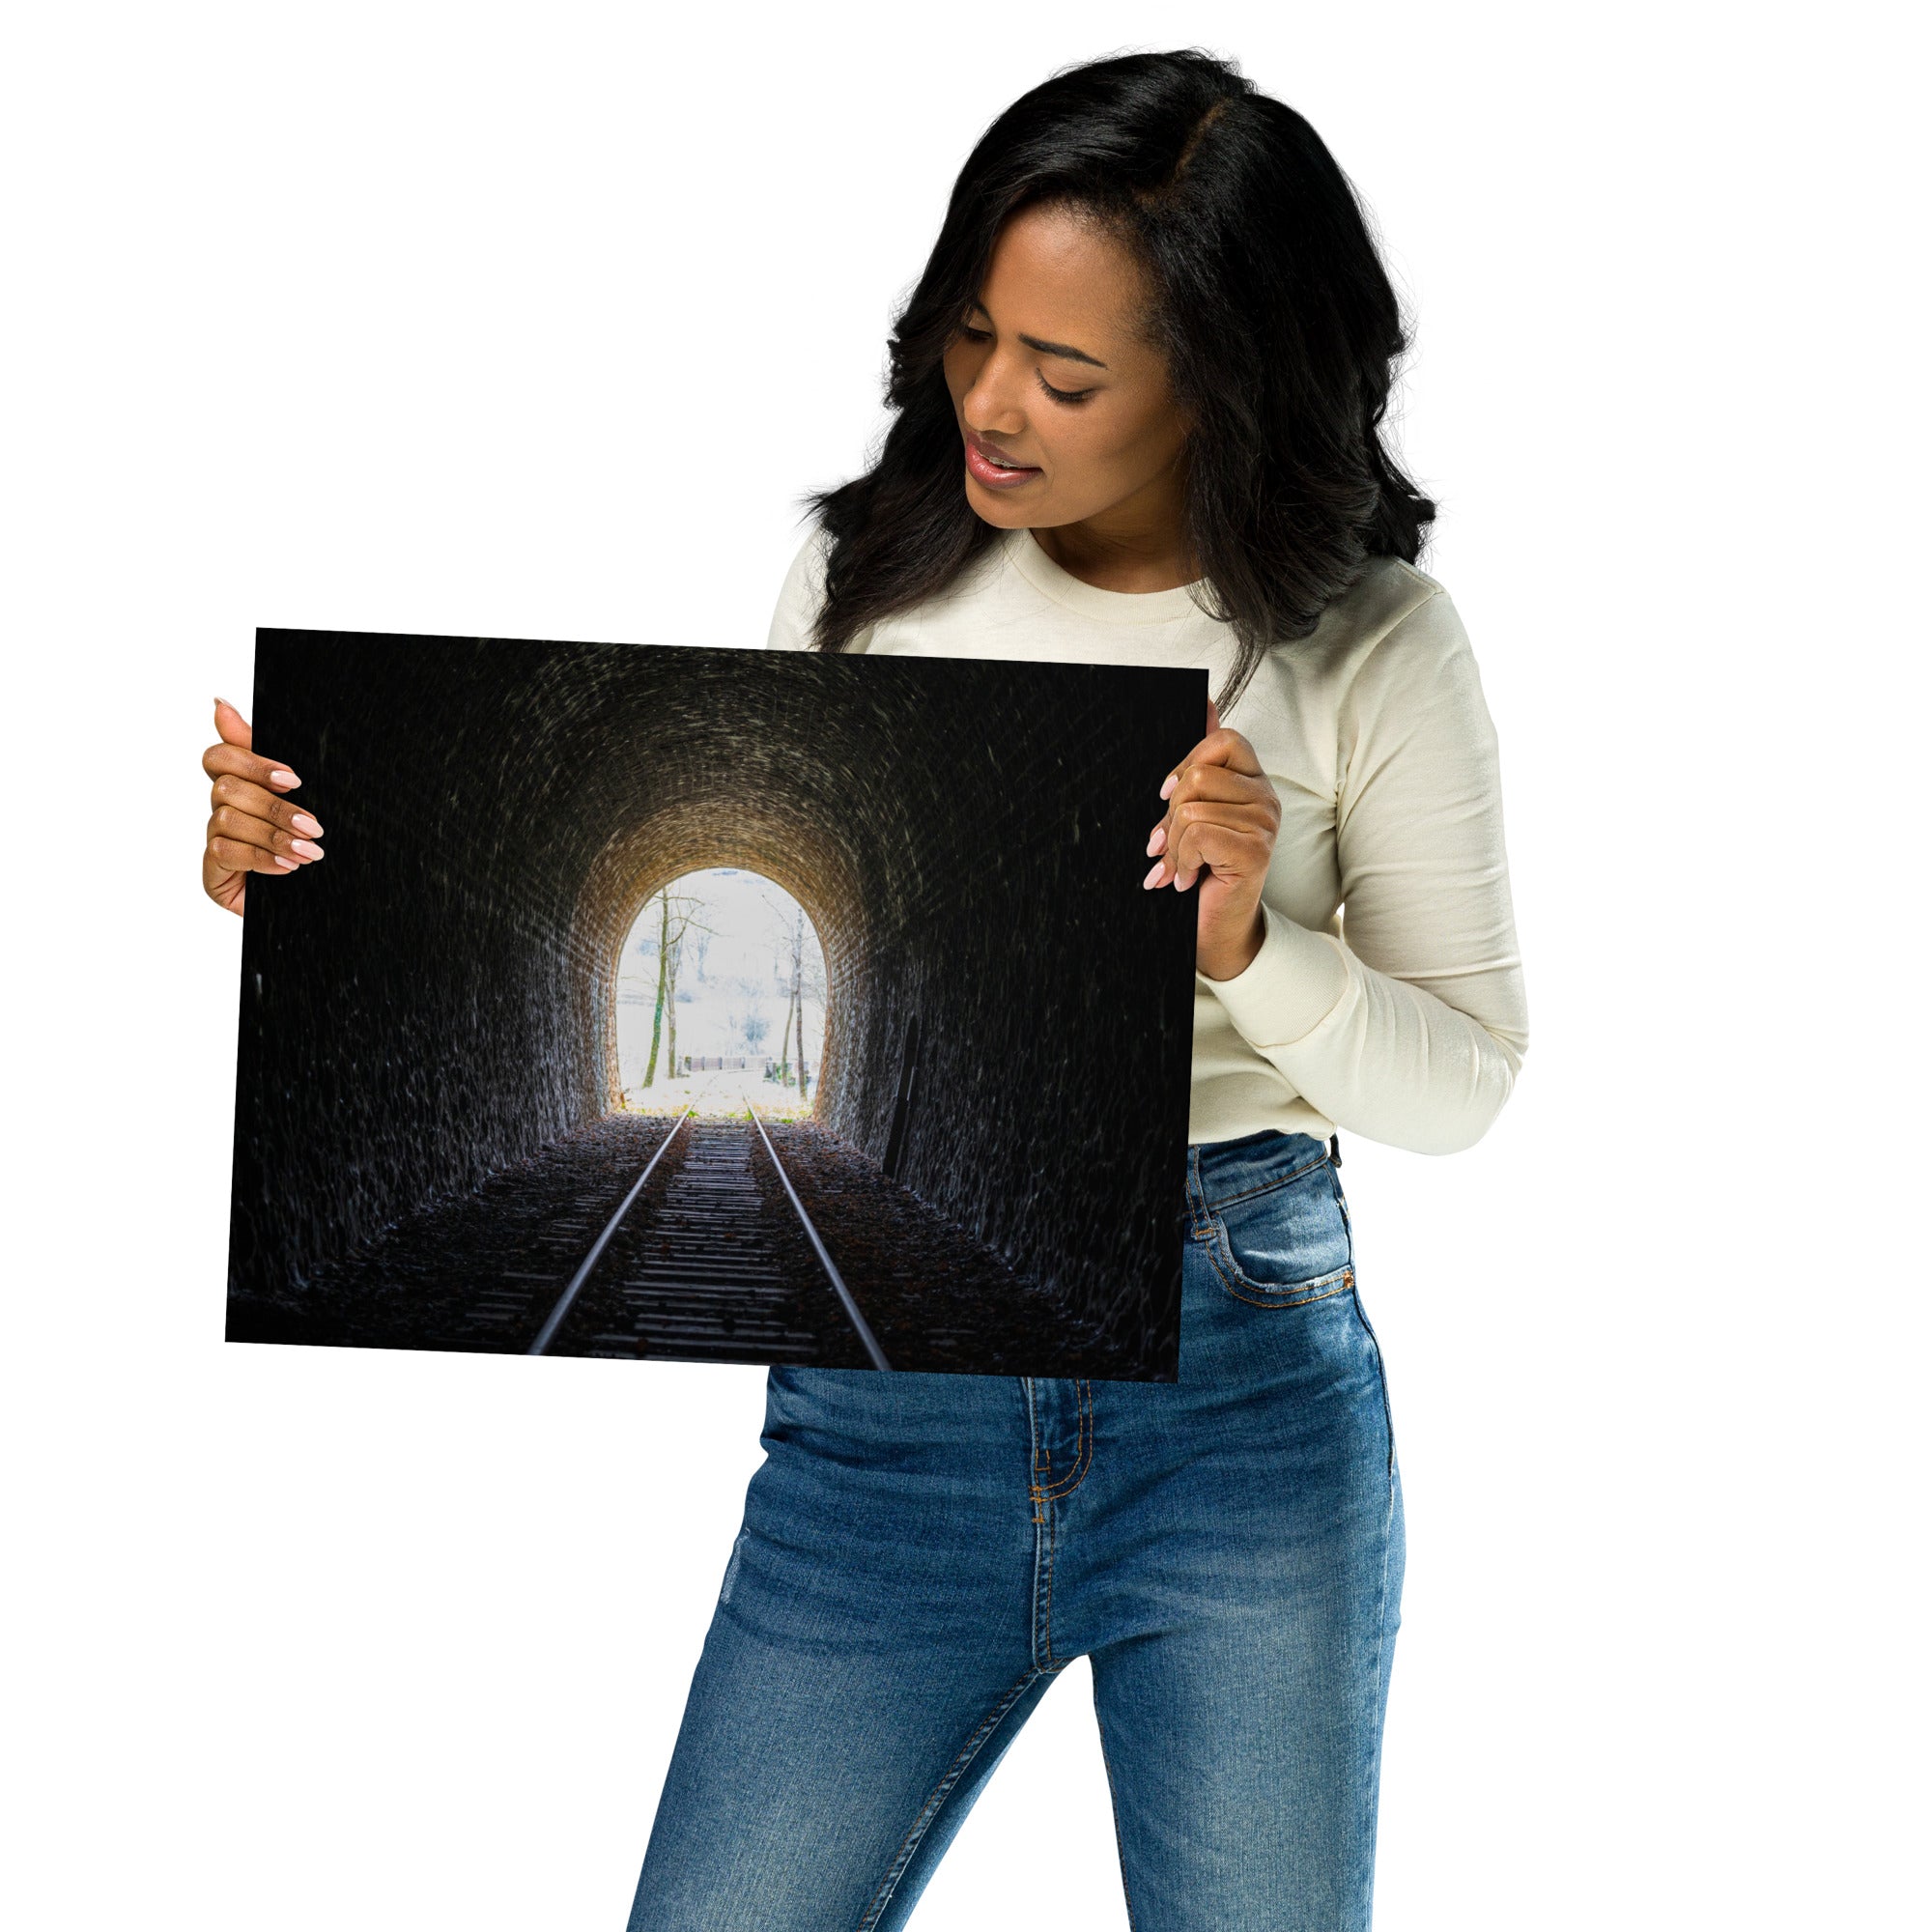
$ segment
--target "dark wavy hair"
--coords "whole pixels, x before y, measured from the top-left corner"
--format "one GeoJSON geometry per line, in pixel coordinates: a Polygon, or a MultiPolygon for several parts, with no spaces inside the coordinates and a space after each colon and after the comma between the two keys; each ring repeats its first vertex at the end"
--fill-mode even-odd
{"type": "Polygon", "coordinates": [[[817,650],[839,651],[865,627],[940,591],[1004,532],[977,516],[964,493],[962,445],[941,358],[977,297],[1003,222],[1027,205],[1059,204],[1100,221],[1142,265],[1152,300],[1140,326],[1165,358],[1177,401],[1191,420],[1184,483],[1187,535],[1204,573],[1207,613],[1233,626],[1239,648],[1220,706],[1233,702],[1271,646],[1308,636],[1328,602],[1357,580],[1372,554],[1416,561],[1435,510],[1383,447],[1381,426],[1398,360],[1408,346],[1400,307],[1354,190],[1309,122],[1211,53],[1190,49],[1116,55],[1062,71],[1018,99],[987,128],[962,167],[926,266],[893,325],[885,400],[893,414],[875,464],[860,477],[801,498],[829,533],[825,596],[812,639],[817,650]]]}

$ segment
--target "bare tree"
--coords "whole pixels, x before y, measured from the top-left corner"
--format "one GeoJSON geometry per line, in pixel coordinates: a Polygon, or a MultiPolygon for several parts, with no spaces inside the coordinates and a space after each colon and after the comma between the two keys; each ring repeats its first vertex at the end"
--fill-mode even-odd
{"type": "Polygon", "coordinates": [[[789,1084],[789,1071],[791,1052],[791,1036],[793,1013],[793,1007],[788,1000],[786,1007],[779,1052],[780,1078],[781,1084],[789,1084]]]}
{"type": "Polygon", "coordinates": [[[677,1078],[679,1066],[676,1042],[677,1017],[676,981],[683,950],[684,929],[681,923],[670,940],[668,962],[664,976],[667,987],[666,1002],[668,1063],[671,1079],[677,1078]]]}
{"type": "Polygon", "coordinates": [[[768,938],[773,950],[773,976],[776,986],[786,998],[785,1018],[779,1052],[780,1078],[783,1085],[796,1085],[802,1097],[810,1095],[810,1074],[804,1037],[804,1001],[810,996],[824,1001],[824,977],[822,956],[800,905],[775,887],[761,895],[769,916],[768,938]]]}
{"type": "Polygon", "coordinates": [[[668,887],[655,895],[659,906],[658,975],[651,1047],[642,1086],[654,1085],[661,1045],[668,1050],[668,1079],[677,1077],[676,1030],[676,979],[685,939],[691,931],[711,935],[714,929],[699,923],[698,914],[705,909],[706,901],[697,895],[672,895],[668,887]]]}
{"type": "Polygon", "coordinates": [[[660,918],[660,933],[658,947],[658,973],[650,1051],[641,1085],[648,1087],[654,1084],[662,1037],[665,1012],[667,967],[669,946],[669,897],[667,890],[657,895],[660,918]]]}
{"type": "Polygon", "coordinates": [[[798,1045],[798,1088],[801,1099],[809,1096],[809,1072],[803,1036],[803,1007],[805,922],[801,908],[796,914],[793,927],[791,960],[791,1002],[798,1045]]]}

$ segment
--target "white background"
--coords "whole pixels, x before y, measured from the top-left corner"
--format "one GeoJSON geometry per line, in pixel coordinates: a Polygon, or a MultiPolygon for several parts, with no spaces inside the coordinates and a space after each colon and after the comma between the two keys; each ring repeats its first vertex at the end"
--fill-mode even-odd
{"type": "MultiPolygon", "coordinates": [[[[1922,1827],[1922,1253],[1914,1204],[1922,1101],[1923,387],[1915,73],[1900,10],[1431,5],[692,10],[337,4],[22,8],[0,54],[5,177],[10,1214],[4,1406],[9,1923],[617,1932],[757,1448],[763,1371],[222,1345],[240,924],[199,893],[213,694],[248,703],[255,625],[760,644],[807,489],[853,474],[876,430],[888,317],[923,265],[956,168],[990,117],[1057,66],[1125,46],[1209,45],[1310,117],[1372,206],[1419,333],[1400,426],[1408,464],[1444,508],[1426,566],[1458,600],[1497,724],[1533,1044],[1512,1103],[1476,1150],[1433,1159],[1342,1136],[1365,1296],[1386,1350],[1408,1506],[1409,1570],[1387,1736],[1378,1901],[1380,1929],[1901,1925],[1922,1885],[1905,1834],[1922,1827]]],[[[1055,1687],[962,1831],[915,1922],[1125,1926],[1083,1665],[1055,1687]]]]}

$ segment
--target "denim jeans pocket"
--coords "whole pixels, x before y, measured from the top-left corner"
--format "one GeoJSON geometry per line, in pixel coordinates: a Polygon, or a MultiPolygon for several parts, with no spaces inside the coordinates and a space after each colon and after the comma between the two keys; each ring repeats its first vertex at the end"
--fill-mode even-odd
{"type": "Polygon", "coordinates": [[[1331,1161],[1324,1155],[1291,1173],[1212,1204],[1208,1209],[1205,1241],[1225,1289],[1237,1298],[1261,1306],[1291,1307],[1350,1290],[1354,1285],[1352,1239],[1348,1212],[1331,1161]]]}

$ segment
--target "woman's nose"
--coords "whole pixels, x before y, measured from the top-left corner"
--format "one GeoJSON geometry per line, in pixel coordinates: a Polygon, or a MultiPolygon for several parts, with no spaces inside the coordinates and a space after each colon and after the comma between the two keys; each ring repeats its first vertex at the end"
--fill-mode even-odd
{"type": "Polygon", "coordinates": [[[1024,430],[1026,422],[1024,412],[1018,407],[1016,391],[1009,376],[996,369],[996,358],[989,357],[969,387],[962,401],[962,412],[968,427],[978,433],[996,436],[1017,434],[1024,430]]]}

